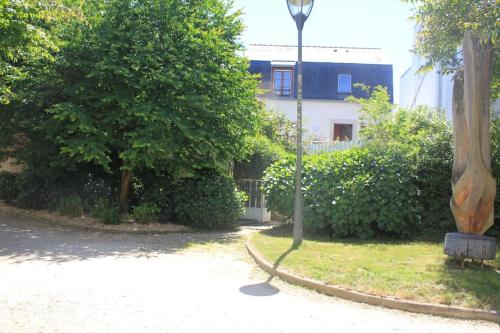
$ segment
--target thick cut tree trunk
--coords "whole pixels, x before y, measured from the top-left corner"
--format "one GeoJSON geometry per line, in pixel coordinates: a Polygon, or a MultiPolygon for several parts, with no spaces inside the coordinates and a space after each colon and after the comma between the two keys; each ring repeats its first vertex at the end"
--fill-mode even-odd
{"type": "Polygon", "coordinates": [[[119,200],[119,205],[120,213],[123,214],[127,214],[129,210],[129,194],[130,182],[132,174],[133,173],[129,170],[122,170],[121,179],[121,188],[119,200]]]}
{"type": "Polygon", "coordinates": [[[496,189],[496,185],[491,173],[490,122],[490,87],[492,68],[492,43],[482,43],[468,31],[464,36],[463,49],[464,71],[462,80],[459,74],[455,81],[453,100],[454,145],[455,145],[452,185],[453,195],[451,199],[451,207],[459,232],[478,234],[482,234],[493,225],[493,208],[496,189]]]}

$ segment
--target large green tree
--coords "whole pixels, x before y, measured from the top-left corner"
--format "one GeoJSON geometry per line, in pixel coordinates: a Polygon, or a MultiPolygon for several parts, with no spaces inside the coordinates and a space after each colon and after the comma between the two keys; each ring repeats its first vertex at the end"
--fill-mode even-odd
{"type": "Polygon", "coordinates": [[[408,0],[417,4],[414,17],[421,27],[417,36],[416,51],[428,59],[425,70],[439,64],[445,73],[452,73],[454,77],[453,108],[454,136],[454,160],[452,180],[453,190],[451,206],[459,231],[482,234],[493,224],[493,206],[495,195],[495,182],[491,175],[490,122],[490,104],[492,99],[498,98],[499,60],[497,43],[500,25],[500,11],[498,2],[494,0],[408,0]]]}
{"type": "Polygon", "coordinates": [[[253,132],[257,116],[256,81],[247,71],[247,61],[239,55],[241,48],[239,37],[243,27],[238,12],[233,13],[228,4],[220,0],[111,0],[107,1],[87,1],[80,11],[81,19],[68,22],[58,30],[62,43],[52,65],[35,67],[23,90],[32,90],[20,104],[25,114],[20,122],[25,124],[25,133],[43,133],[44,138],[58,147],[60,154],[71,162],[93,164],[121,178],[120,207],[124,214],[128,209],[128,194],[133,170],[161,166],[174,175],[190,175],[202,169],[228,169],[231,160],[243,154],[245,137],[253,132]]]}
{"type": "Polygon", "coordinates": [[[59,18],[64,9],[61,3],[54,0],[41,1],[29,0],[0,0],[0,105],[9,103],[12,99],[14,94],[13,89],[13,85],[26,74],[25,69],[27,64],[43,59],[50,60],[52,57],[52,52],[57,49],[57,45],[50,31],[50,28],[54,21],[59,18]]]}

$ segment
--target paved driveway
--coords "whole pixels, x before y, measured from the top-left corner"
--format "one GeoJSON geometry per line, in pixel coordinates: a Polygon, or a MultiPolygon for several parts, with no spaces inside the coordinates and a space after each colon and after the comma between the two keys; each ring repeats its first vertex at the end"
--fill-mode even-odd
{"type": "Polygon", "coordinates": [[[414,314],[364,305],[325,296],[287,284],[275,279],[266,284],[269,276],[259,270],[246,254],[242,237],[251,230],[245,229],[238,233],[227,234],[139,235],[87,232],[54,226],[46,222],[0,217],[0,333],[45,332],[114,332],[190,332],[194,333],[279,332],[319,333],[324,332],[468,332],[500,332],[500,326],[490,323],[461,321],[414,314]]]}

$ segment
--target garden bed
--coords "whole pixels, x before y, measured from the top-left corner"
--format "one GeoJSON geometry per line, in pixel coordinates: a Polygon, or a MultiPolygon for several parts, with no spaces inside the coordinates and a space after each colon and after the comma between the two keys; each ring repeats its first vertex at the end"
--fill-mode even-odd
{"type": "Polygon", "coordinates": [[[47,220],[62,225],[70,226],[89,230],[104,231],[138,233],[165,233],[188,232],[192,230],[185,226],[168,223],[164,224],[157,223],[141,224],[130,222],[125,222],[115,225],[105,224],[94,218],[86,216],[72,218],[67,216],[43,210],[30,210],[22,209],[8,205],[0,200],[0,215],[47,220]]]}
{"type": "Polygon", "coordinates": [[[282,227],[257,233],[251,237],[250,243],[266,260],[278,267],[298,276],[309,278],[332,285],[354,290],[371,295],[391,297],[410,301],[498,311],[500,307],[500,255],[493,261],[485,262],[483,269],[479,263],[469,263],[463,271],[458,264],[444,255],[442,241],[434,240],[392,241],[374,240],[370,241],[348,240],[306,239],[298,250],[290,250],[292,239],[290,229],[282,227]]]}

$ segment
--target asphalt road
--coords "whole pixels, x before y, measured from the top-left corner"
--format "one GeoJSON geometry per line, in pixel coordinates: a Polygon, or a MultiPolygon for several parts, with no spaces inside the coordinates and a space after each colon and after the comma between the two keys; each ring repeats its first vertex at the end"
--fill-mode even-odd
{"type": "Polygon", "coordinates": [[[243,238],[253,230],[246,228],[237,233],[174,234],[166,235],[142,235],[90,232],[58,226],[45,222],[0,216],[0,333],[70,332],[170,332],[174,333],[299,332],[303,333],[342,332],[437,332],[441,333],[500,332],[500,326],[492,323],[464,321],[414,314],[355,303],[325,296],[272,279],[257,268],[245,252],[243,238]]]}

